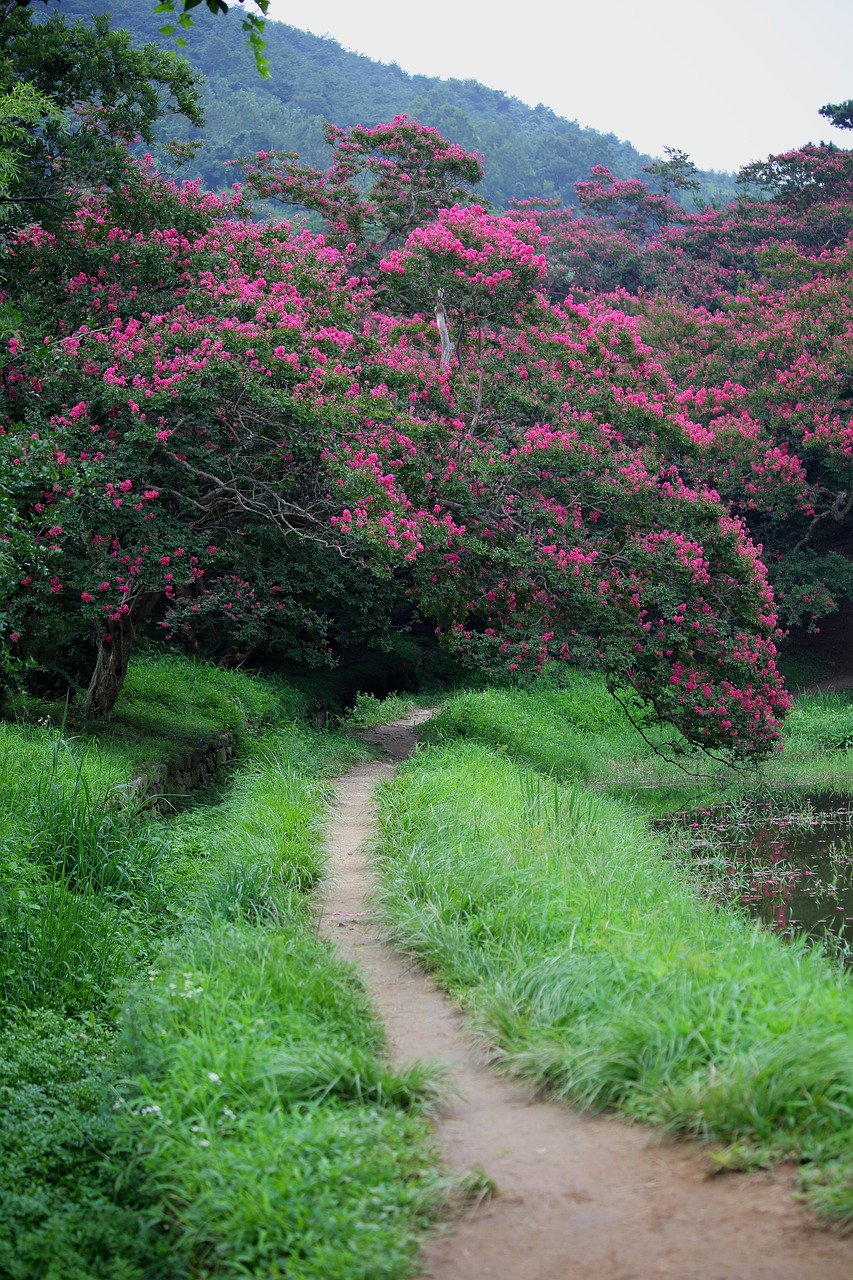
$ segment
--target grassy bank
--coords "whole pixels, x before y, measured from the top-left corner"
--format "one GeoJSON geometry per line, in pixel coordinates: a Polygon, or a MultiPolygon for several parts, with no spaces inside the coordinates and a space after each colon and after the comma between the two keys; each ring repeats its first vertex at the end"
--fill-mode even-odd
{"type": "Polygon", "coordinates": [[[152,665],[139,676],[116,734],[69,745],[51,725],[8,725],[2,740],[3,847],[0,988],[4,1033],[0,1062],[0,1276],[15,1280],[182,1280],[186,1277],[401,1277],[410,1274],[417,1230],[442,1200],[425,1119],[433,1087],[421,1071],[395,1075],[385,1066],[381,1030],[355,977],[315,936],[309,898],[324,869],[320,843],[330,775],[365,757],[367,749],[340,733],[319,734],[288,718],[298,701],[285,689],[189,664],[152,665]],[[133,724],[148,744],[228,729],[243,734],[241,765],[223,800],[157,823],[114,803],[140,757],[133,724]],[[270,727],[254,737],[248,731],[264,719],[270,727]]]}
{"type": "MultiPolygon", "coordinates": [[[[498,719],[504,695],[487,694],[488,723],[501,726],[494,748],[467,740],[436,745],[406,765],[382,796],[383,911],[400,942],[423,960],[464,1004],[505,1065],[582,1108],[619,1108],[634,1117],[723,1144],[718,1163],[741,1167],[789,1158],[799,1161],[813,1202],[842,1221],[853,1222],[853,1159],[849,1144],[853,1107],[853,990],[847,976],[803,943],[784,945],[741,916],[715,910],[666,862],[637,810],[576,784],[563,785],[507,758],[509,751],[544,761],[542,725],[523,742],[519,725],[498,719]]],[[[464,705],[455,699],[439,718],[438,732],[464,705]]],[[[588,772],[595,778],[608,762],[600,758],[588,772]]]]}
{"type": "Polygon", "coordinates": [[[666,758],[672,733],[653,725],[644,726],[642,734],[630,723],[601,680],[577,675],[567,684],[545,681],[527,690],[464,691],[447,699],[437,716],[420,732],[425,743],[462,739],[480,742],[561,781],[577,781],[626,800],[650,814],[662,814],[686,805],[711,804],[753,786],[804,787],[853,791],[853,692],[799,694],[785,722],[784,751],[753,769],[731,769],[723,762],[696,751],[666,758]]]}

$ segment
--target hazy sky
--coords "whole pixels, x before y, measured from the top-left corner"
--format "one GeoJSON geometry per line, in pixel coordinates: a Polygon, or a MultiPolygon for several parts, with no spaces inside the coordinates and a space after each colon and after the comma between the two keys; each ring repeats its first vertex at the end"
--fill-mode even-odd
{"type": "Polygon", "coordinates": [[[750,161],[821,138],[853,147],[853,133],[836,130],[816,113],[820,104],[853,98],[853,0],[605,0],[446,0],[270,0],[270,16],[320,35],[329,35],[346,48],[413,73],[475,79],[536,106],[540,101],[561,115],[629,141],[641,150],[660,155],[665,144],[686,150],[700,167],[733,170],[750,161]]]}

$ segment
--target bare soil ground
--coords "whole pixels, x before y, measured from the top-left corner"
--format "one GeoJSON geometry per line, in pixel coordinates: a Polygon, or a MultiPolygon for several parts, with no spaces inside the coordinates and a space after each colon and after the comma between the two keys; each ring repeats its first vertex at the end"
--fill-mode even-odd
{"type": "MultiPolygon", "coordinates": [[[[497,1186],[497,1193],[431,1239],[422,1252],[422,1277],[438,1280],[590,1280],[852,1280],[853,1240],[820,1228],[793,1199],[792,1170],[708,1177],[708,1159],[700,1144],[674,1141],[614,1117],[588,1117],[538,1097],[526,1085],[503,1078],[487,1066],[482,1052],[466,1035],[460,1013],[411,959],[388,945],[368,906],[374,881],[363,847],[374,833],[371,797],[376,781],[393,773],[391,762],[357,767],[339,781],[336,814],[328,836],[333,878],[324,901],[321,929],[358,968],[385,1022],[394,1061],[429,1060],[445,1064],[452,1095],[436,1135],[451,1170],[481,1167],[497,1186]]],[[[383,746],[392,760],[404,758],[413,747],[413,726],[426,712],[363,736],[383,746]]]]}

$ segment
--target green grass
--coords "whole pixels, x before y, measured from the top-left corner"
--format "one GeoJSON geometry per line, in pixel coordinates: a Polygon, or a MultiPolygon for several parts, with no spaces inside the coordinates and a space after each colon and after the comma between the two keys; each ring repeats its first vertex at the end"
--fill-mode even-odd
{"type": "Polygon", "coordinates": [[[371,730],[390,721],[407,717],[420,708],[434,705],[441,697],[437,695],[407,695],[393,694],[381,699],[369,693],[357,693],[351,710],[342,719],[343,723],[354,729],[371,730]]]}
{"type": "Polygon", "coordinates": [[[419,753],[382,792],[383,915],[400,942],[425,962],[463,1003],[507,1067],[582,1108],[618,1108],[633,1117],[725,1145],[720,1161],[740,1165],[791,1158],[804,1163],[813,1202],[846,1222],[853,1222],[853,1154],[849,1145],[853,1110],[853,991],[849,977],[801,941],[785,945],[739,915],[714,910],[665,861],[639,814],[613,799],[575,785],[562,786],[478,743],[457,741],[419,753]]]}
{"type": "Polygon", "coordinates": [[[651,748],[665,746],[671,737],[665,730],[651,726],[643,729],[648,741],[633,727],[599,678],[577,675],[565,687],[547,679],[527,690],[464,691],[447,699],[436,716],[418,732],[422,742],[433,743],[460,739],[478,741],[561,781],[578,781],[625,800],[652,816],[665,814],[677,808],[728,801],[745,789],[759,785],[853,791],[853,695],[850,691],[798,695],[785,723],[784,752],[752,770],[735,770],[696,751],[669,760],[651,748]]]}
{"type": "Polygon", "coordinates": [[[310,698],[285,682],[237,670],[229,670],[182,656],[143,652],[135,655],[110,721],[81,720],[71,705],[51,704],[20,697],[13,698],[7,710],[15,723],[0,728],[32,727],[71,737],[81,746],[93,746],[102,757],[111,760],[115,781],[127,781],[146,765],[169,760],[218,733],[228,730],[239,740],[261,728],[303,717],[307,712],[310,698]]]}
{"type": "Polygon", "coordinates": [[[310,901],[324,868],[320,845],[331,776],[373,752],[342,732],[319,733],[282,716],[302,703],[266,681],[253,693],[247,676],[158,663],[127,691],[175,741],[205,720],[204,732],[242,732],[241,763],[222,799],[157,822],[117,804],[138,752],[162,739],[124,739],[129,720],[101,740],[66,741],[53,725],[0,725],[0,1007],[5,1028],[0,1060],[0,1275],[6,1280],[192,1280],[249,1276],[398,1278],[412,1273],[419,1231],[446,1201],[426,1123],[437,1082],[420,1067],[394,1073],[386,1064],[381,1030],[354,973],[317,940],[310,901]],[[188,674],[186,699],[178,697],[180,673],[188,674]],[[247,729],[264,721],[273,726],[250,737],[247,729]]]}
{"type": "Polygon", "coordinates": [[[357,980],[312,934],[308,920],[295,916],[270,922],[220,920],[190,933],[164,955],[146,985],[134,992],[124,1019],[132,1071],[124,1093],[124,1123],[137,1145],[139,1163],[158,1192],[159,1226],[168,1229],[190,1275],[397,1278],[410,1273],[417,1225],[436,1209],[439,1198],[423,1105],[434,1093],[423,1072],[392,1073],[384,1063],[381,1030],[357,980]]]}
{"type": "Polygon", "coordinates": [[[177,820],[177,829],[194,832],[201,882],[187,909],[187,925],[130,993],[122,1021],[130,1068],[123,1096],[123,1125],[135,1142],[145,1179],[158,1189],[159,1229],[168,1230],[189,1274],[217,1276],[361,1277],[379,1280],[410,1275],[419,1227],[438,1211],[445,1191],[437,1176],[424,1110],[435,1094],[434,1082],[419,1068],[395,1074],[385,1063],[382,1031],[355,974],[316,938],[308,895],[324,873],[319,844],[328,795],[322,774],[370,754],[343,734],[321,735],[293,726],[271,732],[259,741],[224,802],[201,825],[194,814],[177,820]]]}

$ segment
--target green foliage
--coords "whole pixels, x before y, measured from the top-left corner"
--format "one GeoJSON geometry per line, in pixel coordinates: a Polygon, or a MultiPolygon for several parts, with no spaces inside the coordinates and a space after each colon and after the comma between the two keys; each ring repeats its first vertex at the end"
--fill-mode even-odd
{"type": "Polygon", "coordinates": [[[22,163],[24,159],[24,146],[29,140],[32,130],[47,123],[60,124],[61,112],[55,103],[28,81],[17,81],[0,94],[0,226],[12,221],[19,221],[24,211],[21,201],[12,194],[15,189],[19,189],[22,181],[22,163]]]}
{"type": "MultiPolygon", "coordinates": [[[[241,5],[241,27],[246,36],[246,46],[251,52],[258,72],[265,80],[269,74],[269,63],[265,56],[266,45],[263,37],[265,28],[264,17],[268,13],[269,0],[252,0],[260,12],[257,14],[242,8],[244,0],[239,0],[241,5]]],[[[186,47],[187,41],[180,35],[176,35],[178,29],[186,32],[194,25],[190,12],[204,2],[211,14],[218,16],[229,12],[228,0],[180,0],[181,6],[176,24],[168,23],[159,29],[163,35],[175,35],[177,46],[186,47]]],[[[159,0],[154,13],[172,15],[176,10],[176,0],[159,0]]]]}
{"type": "Polygon", "coordinates": [[[591,1109],[617,1107],[633,1117],[729,1145],[732,1163],[792,1158],[814,1168],[810,1196],[843,1219],[853,1217],[850,1185],[849,1117],[853,1099],[853,993],[847,976],[801,942],[785,945],[739,916],[714,910],[667,864],[635,815],[625,805],[538,777],[477,744],[461,742],[420,753],[383,792],[383,915],[399,941],[425,962],[467,1007],[505,1065],[559,1096],[591,1109]],[[832,1177],[833,1197],[818,1190],[823,1177],[832,1177]]]}
{"type": "Polygon", "coordinates": [[[241,670],[230,670],[180,656],[148,653],[140,655],[129,670],[116,709],[116,720],[130,723],[134,714],[144,709],[153,711],[163,727],[188,718],[193,722],[198,736],[224,730],[240,732],[300,716],[306,710],[306,700],[290,685],[274,679],[265,679],[241,670]]]}
{"type": "Polygon", "coordinates": [[[415,1066],[396,1073],[384,1061],[381,1030],[356,976],[317,939],[307,893],[323,872],[319,841],[329,793],[323,777],[372,754],[345,733],[319,733],[284,719],[304,702],[282,685],[189,662],[148,658],[140,663],[126,691],[129,705],[158,709],[162,724],[178,725],[184,710],[218,730],[266,721],[274,725],[244,747],[244,765],[224,801],[148,829],[104,803],[113,796],[127,756],[80,742],[74,755],[51,726],[0,726],[0,998],[5,1033],[0,1055],[0,1274],[12,1280],[134,1280],[247,1275],[402,1277],[410,1274],[419,1229],[440,1209],[444,1197],[424,1116],[436,1093],[433,1074],[415,1066]],[[109,1014],[118,1000],[125,1008],[119,1041],[109,1014]]]}
{"type": "Polygon", "coordinates": [[[155,122],[166,114],[180,115],[197,127],[201,122],[196,77],[187,65],[152,43],[134,49],[128,32],[112,30],[109,15],[94,16],[91,25],[79,21],[70,26],[56,13],[39,23],[31,22],[28,7],[3,0],[0,42],[0,100],[5,100],[4,117],[13,124],[13,164],[6,167],[0,198],[9,218],[58,228],[74,207],[82,191],[101,184],[117,189],[126,175],[125,152],[127,144],[139,138],[150,144],[153,139],[155,122]],[[14,127],[15,118],[20,119],[22,93],[28,95],[25,107],[29,127],[24,135],[14,127]]]}
{"type": "Polygon", "coordinates": [[[405,695],[393,694],[383,698],[378,698],[369,693],[357,693],[352,707],[346,717],[346,723],[354,728],[369,730],[374,729],[386,722],[408,716],[418,707],[433,702],[434,696],[414,699],[405,695]]]}
{"type": "Polygon", "coordinates": [[[36,785],[33,808],[35,830],[30,846],[30,857],[35,864],[44,868],[50,877],[74,892],[101,895],[117,905],[134,903],[156,895],[162,852],[152,834],[143,828],[129,804],[121,804],[122,796],[114,796],[110,807],[105,808],[92,791],[85,776],[83,765],[66,741],[54,742],[54,755],[50,771],[36,785]],[[70,787],[62,776],[59,760],[64,753],[70,756],[73,775],[70,787]]]}
{"type": "Polygon", "coordinates": [[[830,121],[835,127],[846,129],[853,128],[853,99],[837,104],[826,104],[819,109],[819,114],[830,121]]]}
{"type": "Polygon", "coordinates": [[[786,723],[786,750],[799,755],[820,756],[853,749],[853,696],[849,690],[840,692],[814,693],[798,698],[786,723]]]}
{"type": "Polygon", "coordinates": [[[74,893],[62,879],[36,883],[25,872],[22,876],[14,864],[0,876],[3,898],[0,908],[0,1008],[37,1008],[47,1006],[72,1014],[103,1007],[111,998],[115,984],[128,970],[133,934],[114,906],[94,893],[74,893]]]}
{"type": "Polygon", "coordinates": [[[120,1133],[118,1118],[111,1105],[115,1096],[109,1061],[113,1057],[114,1034],[104,1022],[69,1018],[43,1008],[35,1012],[6,1013],[0,1055],[0,1274],[7,1280],[138,1280],[152,1271],[165,1279],[175,1276],[166,1248],[154,1238],[140,1210],[147,1193],[138,1174],[131,1185],[126,1166],[133,1150],[120,1133]]]}

